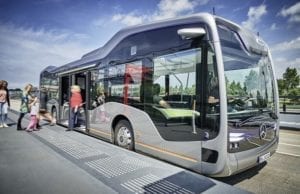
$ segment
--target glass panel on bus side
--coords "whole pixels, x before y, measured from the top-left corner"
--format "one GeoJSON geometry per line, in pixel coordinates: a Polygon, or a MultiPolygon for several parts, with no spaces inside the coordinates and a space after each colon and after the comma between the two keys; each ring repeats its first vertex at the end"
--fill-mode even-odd
{"type": "Polygon", "coordinates": [[[90,91],[90,99],[89,97],[90,102],[89,103],[90,105],[88,113],[89,115],[89,121],[91,128],[97,128],[97,127],[93,125],[105,122],[106,118],[105,112],[104,105],[106,101],[107,93],[107,89],[105,89],[104,82],[104,76],[105,70],[103,69],[99,69],[101,70],[95,70],[91,72],[90,91]]]}
{"type": "Polygon", "coordinates": [[[154,66],[152,86],[151,90],[153,98],[147,101],[148,106],[145,106],[145,110],[150,116],[162,137],[167,140],[172,141],[192,141],[201,140],[203,137],[200,125],[200,120],[201,112],[198,105],[200,104],[196,99],[196,92],[197,84],[201,84],[196,82],[196,68],[197,64],[201,64],[201,48],[194,48],[196,49],[191,49],[157,57],[153,59],[154,66]]]}
{"type": "Polygon", "coordinates": [[[68,74],[67,76],[61,77],[60,97],[60,112],[59,116],[60,116],[59,122],[64,125],[67,126],[68,126],[69,120],[69,108],[70,90],[70,79],[68,74]]]}
{"type": "Polygon", "coordinates": [[[115,65],[108,68],[108,74],[107,78],[108,84],[107,83],[108,89],[109,101],[117,102],[132,106],[140,109],[144,109],[141,103],[141,95],[142,81],[143,69],[141,60],[133,62],[122,64],[115,65]]]}

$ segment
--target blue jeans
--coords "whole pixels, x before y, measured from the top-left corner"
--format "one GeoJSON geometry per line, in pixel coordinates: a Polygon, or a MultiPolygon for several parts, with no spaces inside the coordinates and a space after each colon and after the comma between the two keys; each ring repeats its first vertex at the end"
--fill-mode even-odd
{"type": "Polygon", "coordinates": [[[78,109],[76,113],[75,110],[75,108],[71,108],[69,120],[69,129],[74,129],[74,128],[77,124],[77,119],[79,110],[78,109]]]}
{"type": "Polygon", "coordinates": [[[4,110],[4,106],[5,102],[0,102],[0,124],[6,124],[7,116],[7,115],[4,110]]]}

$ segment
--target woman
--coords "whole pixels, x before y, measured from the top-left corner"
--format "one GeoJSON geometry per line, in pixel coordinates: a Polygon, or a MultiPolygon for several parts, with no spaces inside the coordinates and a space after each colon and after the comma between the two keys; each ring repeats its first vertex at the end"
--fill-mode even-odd
{"type": "Polygon", "coordinates": [[[74,128],[77,124],[77,120],[79,108],[82,106],[82,101],[81,90],[79,86],[77,85],[72,85],[71,88],[71,92],[70,107],[71,108],[70,111],[69,128],[65,131],[70,131],[74,129],[74,128]]]}
{"type": "Polygon", "coordinates": [[[17,125],[17,130],[23,130],[22,126],[21,125],[22,120],[26,113],[27,114],[29,111],[29,100],[31,99],[31,95],[30,94],[33,87],[31,84],[27,84],[24,89],[22,95],[20,111],[20,113],[17,125]]]}
{"type": "MultiPolygon", "coordinates": [[[[8,82],[4,80],[3,83],[4,88],[6,91],[6,103],[4,105],[4,120],[6,121],[8,117],[7,114],[8,116],[8,110],[10,106],[10,101],[8,87],[8,82]]],[[[4,127],[8,127],[5,123],[4,127]]]]}
{"type": "Polygon", "coordinates": [[[4,112],[5,110],[4,105],[6,104],[7,96],[7,92],[4,85],[4,81],[2,79],[0,82],[0,128],[4,127],[8,127],[6,123],[5,112],[4,112]]]}

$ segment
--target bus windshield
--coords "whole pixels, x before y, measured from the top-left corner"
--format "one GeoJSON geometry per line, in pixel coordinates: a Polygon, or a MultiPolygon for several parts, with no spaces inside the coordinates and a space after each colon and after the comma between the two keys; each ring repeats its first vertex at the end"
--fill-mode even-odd
{"type": "Polygon", "coordinates": [[[276,137],[275,133],[277,116],[275,112],[274,79],[272,71],[271,61],[267,55],[251,53],[246,50],[238,34],[235,32],[225,28],[226,27],[219,26],[219,31],[223,56],[225,80],[226,84],[227,100],[228,127],[229,137],[228,151],[232,153],[244,151],[267,144],[276,137]]]}
{"type": "Polygon", "coordinates": [[[272,75],[270,69],[270,63],[267,57],[262,57],[255,61],[247,67],[242,69],[233,69],[229,66],[234,64],[231,63],[241,63],[239,58],[234,58],[234,56],[226,56],[225,54],[224,58],[229,61],[225,61],[225,74],[228,105],[228,111],[231,112],[241,111],[248,110],[274,110],[274,101],[273,88],[271,80],[272,75]]]}
{"type": "Polygon", "coordinates": [[[275,107],[274,96],[273,77],[271,63],[268,56],[266,56],[249,53],[244,49],[242,43],[239,38],[234,32],[223,29],[221,29],[223,33],[223,39],[221,39],[221,44],[222,48],[224,65],[226,85],[228,108],[228,113],[243,112],[264,112],[269,111],[274,112],[275,107]]]}

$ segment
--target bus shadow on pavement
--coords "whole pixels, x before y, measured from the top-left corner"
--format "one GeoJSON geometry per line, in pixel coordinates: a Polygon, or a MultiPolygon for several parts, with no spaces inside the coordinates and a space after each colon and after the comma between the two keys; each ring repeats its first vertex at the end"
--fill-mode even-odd
{"type": "Polygon", "coordinates": [[[199,181],[199,176],[196,176],[191,173],[187,171],[183,171],[162,179],[157,177],[154,175],[148,175],[135,179],[129,181],[122,184],[122,186],[135,193],[151,193],[156,192],[179,193],[201,193],[215,186],[216,184],[212,181],[206,178],[200,178],[201,180],[200,179],[199,181]],[[152,180],[151,182],[141,187],[130,187],[131,184],[135,182],[147,182],[147,180],[152,180]]]}
{"type": "Polygon", "coordinates": [[[262,170],[267,164],[267,162],[264,162],[260,164],[245,171],[228,177],[219,178],[221,177],[215,178],[215,179],[219,181],[223,182],[230,185],[234,185],[239,183],[247,179],[250,179],[256,175],[259,174],[260,170],[262,170]]]}

